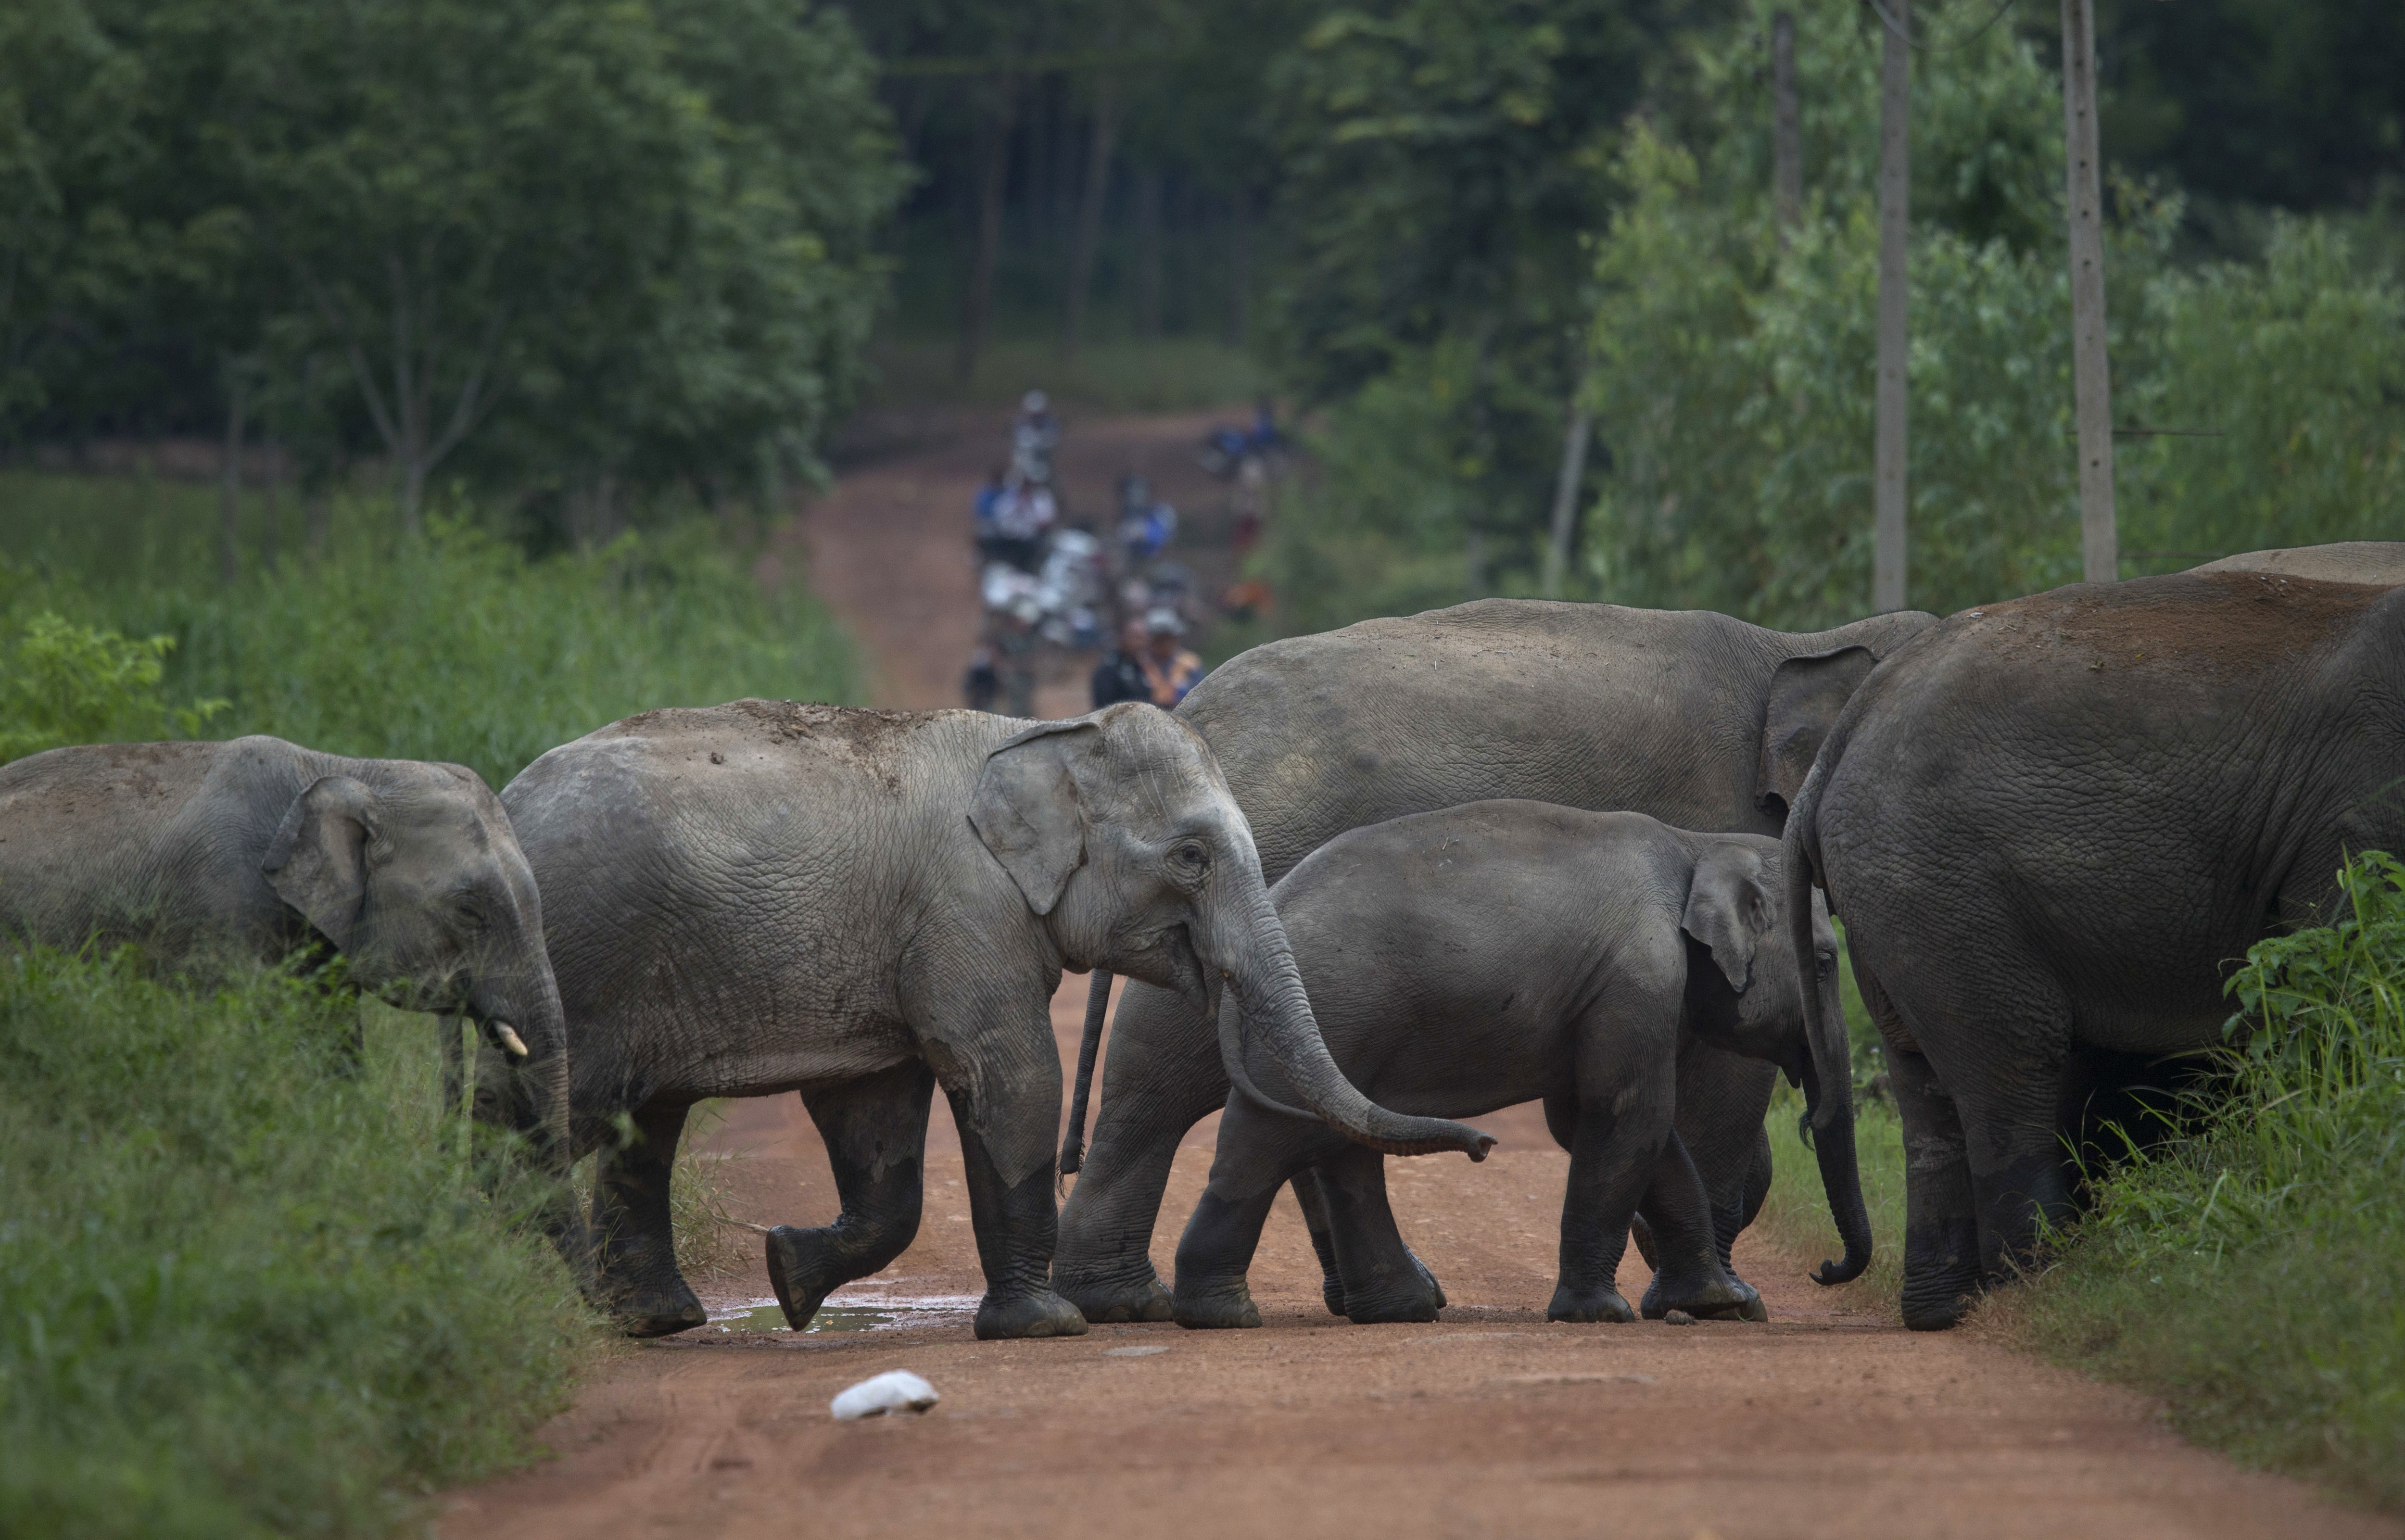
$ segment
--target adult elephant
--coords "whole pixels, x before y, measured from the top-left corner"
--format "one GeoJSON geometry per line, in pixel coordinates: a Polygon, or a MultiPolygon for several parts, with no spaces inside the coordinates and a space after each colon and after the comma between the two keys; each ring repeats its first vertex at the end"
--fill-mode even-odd
{"type": "Polygon", "coordinates": [[[548,938],[573,1044],[573,1148],[602,1151],[592,1206],[598,1293],[631,1336],[663,1336],[707,1319],[675,1266],[668,1206],[670,1172],[688,1108],[701,1099],[798,1091],[826,1143],[843,1210],[832,1226],[771,1232],[767,1270],[790,1322],[798,1330],[836,1285],[878,1271],[907,1246],[919,1224],[924,1133],[935,1086],[949,1098],[962,1140],[972,1221],[988,1287],[975,1321],[979,1337],[1079,1335],[1085,1321],[1048,1286],[1056,1225],[1050,1162],[1062,1083],[1048,1005],[1063,969],[1108,968],[1200,997],[1229,988],[1304,1104],[1353,1137],[1397,1154],[1458,1149],[1482,1157],[1491,1138],[1456,1123],[1399,1116],[1367,1102],[1336,1070],[1320,1040],[1242,815],[1200,735],[1151,706],[1121,705],[1070,721],[1031,723],[972,711],[882,712],[752,700],[712,708],[649,711],[549,751],[502,792],[549,903],[548,938]]]}
{"type": "MultiPolygon", "coordinates": [[[[1776,632],[1709,612],[1493,599],[1257,647],[1213,673],[1178,710],[1210,744],[1253,831],[1265,876],[1274,882],[1319,846],[1349,829],[1480,800],[1518,797],[1585,809],[1638,811],[1682,829],[1776,834],[1829,724],[1876,662],[1934,622],[1923,612],[1898,612],[1808,635],[1776,632]]],[[[1172,1302],[1149,1261],[1149,1244],[1178,1140],[1229,1093],[1212,1019],[1195,999],[1132,983],[1118,1015],[1093,1142],[1062,1215],[1054,1286],[1094,1320],[1170,1320],[1172,1302]]],[[[1680,1066],[1678,1130],[1706,1183],[1723,1253],[1767,1190],[1768,1153],[1761,1124],[1777,1071],[1698,1044],[1680,1066]]],[[[1315,1183],[1295,1183],[1321,1259],[1329,1309],[1343,1314],[1343,1287],[1315,1183]]]]}
{"type": "MultiPolygon", "coordinates": [[[[566,1176],[569,1081],[561,1005],[544,947],[544,918],[535,878],[500,803],[476,772],[457,764],[336,757],[262,735],[228,741],[115,744],[56,749],[0,767],[0,925],[21,939],[59,946],[133,941],[170,966],[232,957],[273,960],[310,944],[328,944],[346,959],[349,981],[402,1009],[464,1015],[481,1026],[499,1071],[479,1089],[491,1115],[523,1129],[554,1176],[566,1176]]],[[[563,1206],[554,1204],[545,1223],[574,1266],[579,1234],[563,1206]]]]}
{"type": "Polygon", "coordinates": [[[1819,880],[1847,925],[1852,965],[1882,1035],[1904,1128],[1908,1172],[1904,1319],[1921,1330],[1952,1325],[1977,1287],[2010,1276],[2073,1205],[2061,1133],[2096,1094],[2113,1094],[2152,1060],[2221,1041],[2226,968],[2265,934],[2325,916],[2346,852],[2405,847],[2405,591],[2227,570],[2076,586],[1950,616],[1874,671],[1832,732],[1787,826],[1790,884],[1819,880]]]}

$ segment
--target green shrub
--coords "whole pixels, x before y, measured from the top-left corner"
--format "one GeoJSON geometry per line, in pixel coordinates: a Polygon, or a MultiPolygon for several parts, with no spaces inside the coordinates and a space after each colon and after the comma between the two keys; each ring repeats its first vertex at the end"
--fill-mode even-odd
{"type": "Polygon", "coordinates": [[[321,985],[270,972],[211,987],[146,977],[130,954],[91,959],[37,953],[0,964],[0,1533],[133,1537],[386,1533],[421,1509],[421,1494],[518,1459],[527,1432],[563,1406],[574,1365],[595,1339],[564,1267],[474,1184],[455,1127],[438,1115],[431,1034],[376,1026],[363,1070],[345,1072],[354,1006],[321,985]]]}
{"type": "Polygon", "coordinates": [[[113,631],[75,624],[49,611],[40,611],[29,618],[0,679],[0,763],[63,745],[116,739],[197,735],[205,721],[224,709],[225,702],[209,699],[179,710],[166,706],[158,693],[165,659],[175,643],[165,635],[132,641],[113,631]]]}
{"type": "MultiPolygon", "coordinates": [[[[146,560],[127,573],[111,567],[106,553],[44,540],[41,525],[21,530],[28,544],[49,555],[44,575],[18,574],[15,609],[51,608],[81,624],[173,639],[164,658],[163,696],[190,711],[223,701],[207,724],[215,736],[264,732],[332,753],[453,761],[473,767],[497,789],[542,751],[641,709],[759,696],[841,701],[853,697],[855,674],[848,638],[814,599],[792,589],[765,590],[719,528],[698,522],[622,537],[602,551],[533,558],[471,523],[436,518],[425,538],[398,538],[354,521],[320,561],[284,560],[227,588],[206,567],[171,581],[146,560]]],[[[88,723],[87,738],[161,736],[160,722],[118,721],[105,730],[88,723]]],[[[129,551],[153,550],[147,518],[125,528],[129,551]]],[[[61,509],[85,507],[89,489],[63,476],[64,490],[61,509]]],[[[134,497],[140,483],[118,482],[121,496],[134,497]]]]}

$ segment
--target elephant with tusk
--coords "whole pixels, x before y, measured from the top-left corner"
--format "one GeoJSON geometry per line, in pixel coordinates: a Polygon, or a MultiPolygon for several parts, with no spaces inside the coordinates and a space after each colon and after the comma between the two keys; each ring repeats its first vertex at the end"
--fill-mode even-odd
{"type": "Polygon", "coordinates": [[[22,941],[63,947],[132,941],[172,966],[226,956],[273,960],[312,943],[331,945],[345,959],[351,982],[399,1008],[471,1018],[502,1058],[503,1071],[483,1096],[495,1113],[525,1133],[559,1187],[541,1220],[572,1266],[582,1268],[581,1232],[565,1199],[569,1080],[560,1004],[543,944],[543,914],[534,877],[499,801],[475,772],[457,764],[337,757],[261,735],[229,741],[112,744],[60,748],[0,767],[0,926],[22,941]]]}

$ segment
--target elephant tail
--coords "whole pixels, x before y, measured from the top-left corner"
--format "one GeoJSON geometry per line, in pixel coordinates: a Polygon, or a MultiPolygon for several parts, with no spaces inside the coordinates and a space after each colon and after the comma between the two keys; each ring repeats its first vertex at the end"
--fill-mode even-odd
{"type": "Polygon", "coordinates": [[[1058,1171],[1061,1179],[1081,1170],[1090,1088],[1104,1030],[1114,975],[1108,969],[1096,968],[1090,973],[1090,992],[1073,1091],[1068,1127],[1059,1157],[1058,1171]]]}

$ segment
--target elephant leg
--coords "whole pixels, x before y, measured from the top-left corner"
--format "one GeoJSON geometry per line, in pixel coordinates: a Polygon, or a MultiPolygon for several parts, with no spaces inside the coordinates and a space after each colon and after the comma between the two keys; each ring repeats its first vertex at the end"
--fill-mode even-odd
{"type": "Polygon", "coordinates": [[[1674,1308],[1698,1317],[1764,1320],[1767,1318],[1757,1293],[1728,1273],[1722,1262],[1714,1215],[1704,1184],[1675,1128],[1660,1148],[1640,1204],[1662,1260],[1639,1306],[1645,1319],[1659,1320],[1674,1308]]]}
{"type": "Polygon", "coordinates": [[[1091,1142],[1059,1220],[1059,1249],[1054,1260],[1054,1287],[1093,1322],[1169,1321],[1174,1306],[1150,1260],[1150,1246],[1177,1146],[1187,1131],[1226,1101],[1230,1086],[1219,1057],[1216,1023],[1194,1002],[1173,991],[1129,980],[1116,1009],[1091,1142]]]}
{"type": "Polygon", "coordinates": [[[1290,1185],[1322,1270],[1323,1301],[1331,1315],[1345,1316],[1345,1286],[1318,1168],[1309,1168],[1295,1174],[1290,1185]]]}
{"type": "Polygon", "coordinates": [[[1678,1104],[1675,1125],[1705,1193],[1712,1219],[1715,1246],[1723,1269],[1731,1268],[1734,1239],[1752,1219],[1767,1188],[1768,1142],[1764,1124],[1779,1077],[1777,1066],[1727,1052],[1692,1038],[1682,1044],[1678,1062],[1678,1104]],[[1754,1187],[1757,1162],[1762,1166],[1759,1188],[1754,1187]]]}
{"type": "Polygon", "coordinates": [[[1426,1295],[1439,1310],[1448,1302],[1442,1286],[1427,1265],[1401,1239],[1387,1204],[1383,1160],[1373,1163],[1374,1198],[1345,1204],[1341,1211],[1331,1202],[1331,1179],[1326,1167],[1313,1167],[1297,1173],[1291,1183],[1323,1270],[1323,1298],[1330,1313],[1360,1320],[1347,1306],[1350,1274],[1341,1257],[1358,1248],[1366,1254],[1383,1254],[1385,1248],[1399,1249],[1422,1283],[1414,1296],[1426,1295]]]}
{"type": "Polygon", "coordinates": [[[775,1227],[766,1240],[767,1273],[791,1329],[803,1330],[832,1289],[882,1269],[910,1245],[921,1223],[925,1137],[935,1077],[923,1062],[912,1060],[860,1081],[803,1092],[801,1097],[824,1143],[842,1207],[835,1222],[821,1228],[775,1227]]]}
{"type": "Polygon", "coordinates": [[[670,1178],[689,1104],[654,1101],[634,1113],[632,1141],[600,1156],[592,1210],[598,1298],[628,1337],[643,1337],[662,1336],[704,1324],[708,1314],[676,1267],[669,1203],[670,1178]]]}
{"type": "Polygon", "coordinates": [[[1906,1216],[1902,1308],[1905,1325],[1913,1330],[1943,1330],[1959,1322],[1979,1282],[1979,1233],[1962,1126],[1953,1099],[1944,1089],[1924,1055],[1905,1047],[1881,1021],[1884,1054],[1901,1123],[1906,1167],[1906,1216]]]}
{"type": "MultiPolygon", "coordinates": [[[[1088,1323],[1076,1307],[1051,1290],[1049,1277],[1057,1236],[1053,1159],[1061,1116],[1062,1075],[1040,999],[1019,1043],[1003,1043],[999,1032],[990,1035],[982,1075],[945,1071],[946,1062],[965,1068],[961,1049],[951,1048],[935,1062],[960,1135],[971,1219],[987,1288],[974,1322],[977,1339],[1084,1336],[1088,1323]],[[1013,1072],[1014,1065],[1034,1066],[1034,1072],[1013,1072]]],[[[930,1035],[953,1043],[972,1040],[939,1030],[930,1035]]]]}
{"type": "MultiPolygon", "coordinates": [[[[1570,1166],[1561,1218],[1558,1285],[1548,1309],[1548,1320],[1631,1322],[1636,1316],[1615,1283],[1638,1204],[1653,1179],[1663,1147],[1672,1138],[1676,1090],[1674,1060],[1667,1043],[1656,1043],[1627,1029],[1631,1022],[1677,1019],[1676,987],[1658,981],[1653,990],[1636,989],[1628,999],[1605,1002],[1582,1031],[1576,1120],[1570,1141],[1570,1166]]],[[[1670,1238],[1656,1236],[1657,1248],[1670,1238]]]]}
{"type": "Polygon", "coordinates": [[[1231,1098],[1223,1117],[1209,1183],[1182,1236],[1176,1253],[1173,1320],[1189,1329],[1258,1327],[1261,1320],[1247,1289],[1246,1275],[1278,1188],[1315,1156],[1336,1155],[1320,1137],[1324,1128],[1258,1110],[1245,1099],[1231,1098]]]}
{"type": "Polygon", "coordinates": [[[1318,1187],[1329,1204],[1331,1236],[1337,1252],[1345,1315],[1356,1323],[1435,1321],[1445,1301],[1432,1276],[1402,1239],[1388,1201],[1383,1155],[1377,1151],[1349,1142],[1317,1165],[1318,1187]]]}
{"type": "Polygon", "coordinates": [[[1753,1155],[1747,1168],[1740,1201],[1737,1232],[1751,1226],[1758,1217],[1765,1202],[1775,1178],[1772,1148],[1766,1129],[1757,1127],[1753,1155]]]}

